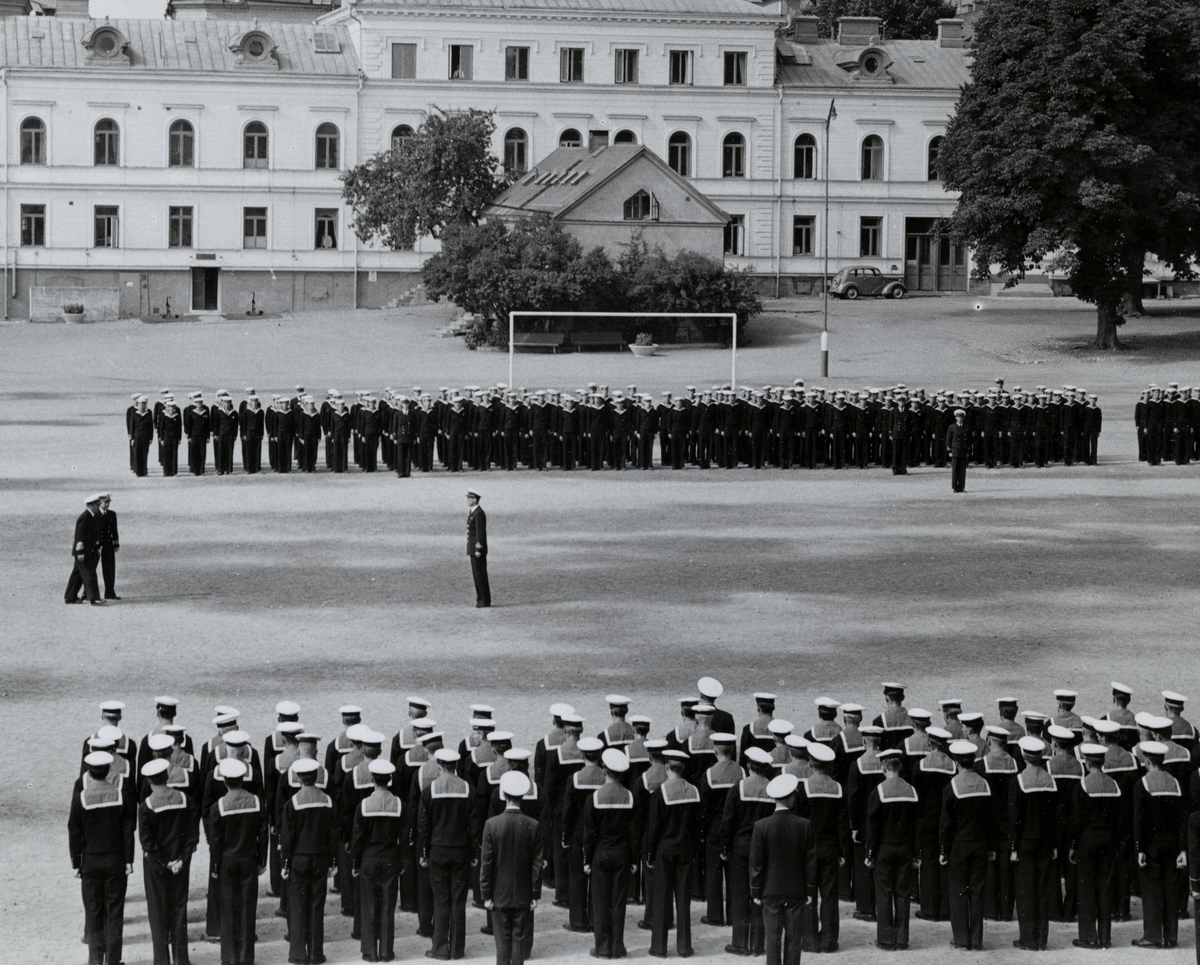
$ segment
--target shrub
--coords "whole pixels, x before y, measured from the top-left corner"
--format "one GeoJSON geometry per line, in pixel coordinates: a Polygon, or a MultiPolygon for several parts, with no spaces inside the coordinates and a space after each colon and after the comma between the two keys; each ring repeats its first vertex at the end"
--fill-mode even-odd
{"type": "Polygon", "coordinates": [[[63,313],[68,314],[83,314],[85,311],[85,306],[81,303],[67,303],[62,306],[63,313]]]}

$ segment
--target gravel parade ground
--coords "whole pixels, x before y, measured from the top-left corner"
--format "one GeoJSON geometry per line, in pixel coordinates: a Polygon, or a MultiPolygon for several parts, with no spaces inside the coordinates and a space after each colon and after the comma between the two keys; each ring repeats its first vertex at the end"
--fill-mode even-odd
{"type": "MultiPolygon", "coordinates": [[[[1200,385],[1200,302],[1157,303],[1121,332],[1131,351],[1112,354],[1087,349],[1096,316],[1074,300],[1004,297],[831,304],[831,379],[819,379],[820,300],[770,301],[737,358],[738,383],[967,388],[1081,385],[1098,394],[1105,414],[1097,467],[968,470],[966,495],[952,495],[948,469],[791,470],[451,473],[243,475],[201,477],[130,474],[123,414],[133,392],[229,390],[238,401],[251,384],[266,399],[302,383],[311,391],[482,385],[508,380],[508,357],[435,336],[455,316],[452,306],[172,324],[0,325],[0,475],[4,544],[0,575],[0,771],[0,882],[5,964],[85,962],[82,904],[67,851],[67,805],[83,739],[99,725],[99,700],[123,699],[128,734],[139,739],[153,720],[155,694],[172,693],[198,745],[210,736],[214,705],[232,703],[260,749],[281,698],[300,702],[303,722],[327,740],[337,734],[339,704],[361,703],[365,722],[391,737],[403,721],[406,694],[427,696],[450,741],[466,734],[469,702],[486,700],[519,745],[533,748],[557,699],[574,704],[592,735],[606,723],[605,693],[625,692],[661,737],[701,674],[719,678],[739,727],[753,715],[755,690],[779,693],[778,715],[804,729],[817,718],[813,698],[825,694],[880,711],[883,679],[908,683],[908,706],[932,709],[949,696],[995,720],[995,696],[1015,694],[1024,709],[1052,712],[1055,686],[1079,690],[1078,714],[1103,714],[1114,678],[1134,689],[1133,710],[1160,710],[1163,688],[1194,697],[1185,714],[1200,718],[1196,631],[1200,605],[1200,465],[1151,468],[1137,461],[1132,407],[1146,383],[1200,385]],[[95,490],[112,492],[120,523],[117,604],[62,609],[74,520],[95,490]],[[493,610],[476,610],[465,548],[466,487],[479,487],[488,514],[493,610]]],[[[729,381],[728,351],[668,345],[649,360],[614,354],[517,355],[514,384],[572,390],[591,381],[657,393],[729,381]]],[[[536,960],[577,965],[589,960],[590,937],[562,931],[566,913],[545,900],[537,911],[536,960]]],[[[1138,921],[1115,925],[1108,961],[1182,963],[1193,958],[1194,924],[1181,922],[1180,949],[1153,954],[1128,946],[1142,932],[1138,921]]],[[[152,961],[139,855],[128,895],[125,963],[152,961]]],[[[913,920],[908,963],[926,965],[965,959],[949,948],[950,926],[913,920]]],[[[192,963],[217,965],[219,947],[201,943],[207,851],[203,842],[191,869],[192,963]]],[[[851,963],[893,960],[873,947],[875,925],[856,921],[843,903],[841,957],[851,963]]],[[[287,948],[264,883],[259,902],[259,965],[286,962],[287,948]]],[[[328,905],[326,952],[331,965],[361,961],[347,921],[328,905]]],[[[692,905],[696,962],[725,961],[729,931],[700,925],[701,906],[692,905]]],[[[987,961],[1026,962],[1013,946],[1017,924],[985,924],[987,961]]],[[[1071,947],[1075,925],[1054,924],[1046,962],[1090,962],[1091,953],[1071,947]]],[[[398,915],[397,960],[424,960],[414,915],[398,915]]],[[[467,958],[494,961],[493,939],[478,933],[484,913],[468,908],[467,958]]],[[[650,941],[631,905],[626,936],[632,958],[645,958],[650,941]]]]}

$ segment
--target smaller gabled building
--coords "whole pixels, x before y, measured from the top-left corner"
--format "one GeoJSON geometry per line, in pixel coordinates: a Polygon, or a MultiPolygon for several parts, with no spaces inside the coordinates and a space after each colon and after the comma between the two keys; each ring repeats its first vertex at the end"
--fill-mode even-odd
{"type": "Polygon", "coordinates": [[[660,248],[669,255],[684,250],[695,251],[717,259],[722,257],[725,227],[730,217],[701,193],[691,181],[677,173],[644,145],[622,144],[595,148],[558,148],[511,185],[485,209],[484,217],[511,220],[545,214],[588,248],[602,246],[612,256],[638,237],[651,248],[660,248]]]}

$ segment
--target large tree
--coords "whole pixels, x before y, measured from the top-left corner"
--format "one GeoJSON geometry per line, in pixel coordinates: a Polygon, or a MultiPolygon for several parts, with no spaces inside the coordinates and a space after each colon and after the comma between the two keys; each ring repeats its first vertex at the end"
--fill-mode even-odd
{"type": "Polygon", "coordinates": [[[1153,252],[1181,277],[1189,277],[1200,238],[1200,64],[1194,0],[991,0],[976,27],[972,81],[964,88],[938,157],[945,188],[962,193],[952,224],[953,233],[973,246],[982,271],[993,263],[1019,280],[1029,268],[1050,264],[1066,272],[1075,295],[1097,307],[1096,347],[1117,348],[1122,298],[1140,286],[1145,252],[1153,252]]]}
{"type": "Polygon", "coordinates": [[[934,39],[937,35],[937,19],[955,17],[955,4],[946,0],[812,0],[801,12],[818,15],[822,36],[835,37],[837,33],[837,19],[844,16],[875,16],[881,18],[881,30],[886,39],[934,39]]]}
{"type": "Polygon", "coordinates": [[[476,110],[447,114],[435,110],[411,137],[405,138],[394,148],[376,155],[342,175],[344,199],[354,208],[354,231],[363,242],[376,240],[393,249],[411,248],[420,235],[439,237],[448,224],[477,224],[483,208],[507,183],[500,174],[500,163],[490,147],[495,127],[492,113],[476,110]]]}

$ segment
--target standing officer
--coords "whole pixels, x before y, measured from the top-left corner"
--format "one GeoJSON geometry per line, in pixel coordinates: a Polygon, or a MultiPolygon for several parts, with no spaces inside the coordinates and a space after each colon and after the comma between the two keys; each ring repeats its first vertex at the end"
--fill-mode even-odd
{"type": "Polygon", "coordinates": [[[664,755],[669,776],[649,803],[644,861],[647,867],[655,872],[657,898],[652,921],[651,956],[667,958],[667,925],[666,908],[675,903],[677,951],[682,958],[692,956],[690,907],[692,866],[700,839],[701,803],[699,790],[684,778],[688,768],[687,754],[677,750],[665,750],[664,755]]]}
{"type": "Polygon", "coordinates": [[[147,396],[138,395],[136,406],[129,414],[127,418],[134,473],[142,478],[148,474],[147,466],[149,447],[154,438],[154,415],[147,406],[147,396]]]}
{"type": "Polygon", "coordinates": [[[139,808],[138,828],[143,857],[144,882],[155,965],[188,965],[187,908],[191,857],[199,843],[199,814],[196,800],[180,790],[168,787],[169,760],[156,757],[142,766],[141,775],[149,782],[150,792],[139,808]]]}
{"type": "Polygon", "coordinates": [[[629,769],[629,760],[623,751],[611,747],[603,751],[602,760],[605,783],[588,795],[583,807],[584,843],[584,871],[590,878],[592,897],[592,922],[595,939],[594,958],[624,958],[627,953],[624,940],[625,916],[631,870],[633,866],[633,829],[636,818],[633,793],[621,783],[629,769]]]}
{"type": "Polygon", "coordinates": [[[84,758],[85,772],[74,784],[68,820],[68,834],[71,863],[81,883],[90,963],[121,963],[122,955],[125,900],[129,877],[132,873],[137,805],[133,785],[107,779],[114,759],[111,753],[96,750],[84,758]]]}
{"type": "Polygon", "coordinates": [[[792,809],[800,782],[793,774],[781,774],[768,784],[766,794],[775,801],[775,813],[755,824],[752,835],[750,869],[750,891],[754,904],[763,908],[766,965],[800,965],[805,910],[813,904],[817,888],[816,842],[809,821],[795,814],[792,809]]]}
{"type": "Polygon", "coordinates": [[[267,823],[260,799],[242,785],[251,772],[245,763],[233,758],[225,758],[216,765],[226,792],[210,807],[207,818],[213,873],[209,887],[219,891],[221,958],[223,965],[254,965],[255,926],[259,876],[266,870],[268,853],[267,823]]]}
{"type": "Polygon", "coordinates": [[[501,775],[499,790],[505,800],[505,810],[485,822],[482,840],[480,867],[481,892],[485,906],[491,912],[497,953],[497,965],[523,965],[532,944],[532,914],[541,896],[542,847],[544,839],[538,822],[522,812],[521,803],[532,788],[528,776],[516,770],[501,775]]]}
{"type": "Polygon", "coordinates": [[[486,608],[491,606],[491,597],[487,569],[487,555],[488,551],[486,523],[486,514],[480,505],[480,496],[475,490],[468,490],[467,497],[469,509],[468,524],[467,554],[471,563],[472,574],[476,591],[476,608],[486,608]]]}
{"type": "Polygon", "coordinates": [[[301,786],[282,807],[280,839],[282,874],[289,890],[288,912],[289,962],[317,965],[325,960],[323,948],[326,881],[333,873],[334,857],[337,852],[337,823],[332,799],[315,786],[320,766],[314,759],[302,758],[293,762],[290,769],[298,778],[301,786]]]}
{"type": "Polygon", "coordinates": [[[1172,948],[1178,944],[1178,905],[1175,883],[1177,872],[1186,868],[1188,817],[1178,781],[1162,768],[1168,747],[1157,741],[1148,741],[1137,745],[1148,769],[1133,790],[1134,826],[1133,831],[1143,906],[1143,936],[1131,942],[1135,947],[1172,948]]]}
{"type": "Polygon", "coordinates": [[[418,857],[420,864],[428,869],[433,902],[433,947],[427,957],[446,960],[461,958],[465,955],[465,913],[470,867],[477,863],[478,857],[473,851],[469,830],[472,824],[474,796],[469,785],[456,775],[455,768],[461,758],[457,751],[442,748],[433,755],[441,771],[436,778],[421,790],[417,821],[418,857]]]}
{"type": "Polygon", "coordinates": [[[115,555],[119,548],[119,537],[116,513],[111,510],[111,494],[105,493],[102,497],[99,506],[98,526],[100,545],[100,559],[104,585],[104,600],[121,600],[115,590],[115,555]]]}
{"type": "Polygon", "coordinates": [[[1026,766],[1009,786],[1009,837],[1011,844],[1010,860],[1016,865],[1015,876],[1016,905],[1019,924],[1019,937],[1012,944],[1026,950],[1046,950],[1049,922],[1054,903],[1054,885],[1058,811],[1055,779],[1043,767],[1044,741],[1027,735],[1018,742],[1026,766]]]}
{"type": "Polygon", "coordinates": [[[1107,752],[1105,745],[1087,743],[1080,747],[1088,773],[1072,789],[1073,798],[1069,812],[1069,858],[1078,868],[1078,937],[1071,942],[1076,948],[1111,948],[1113,877],[1116,866],[1118,834],[1121,826],[1122,792],[1116,781],[1103,770],[1107,752]]]}
{"type": "Polygon", "coordinates": [[[865,865],[874,871],[877,929],[876,946],[884,950],[905,950],[908,946],[912,870],[921,866],[918,854],[918,796],[916,790],[900,777],[903,766],[903,752],[896,748],[879,751],[878,759],[883,771],[883,780],[871,792],[867,802],[864,830],[866,853],[865,865]]]}
{"type": "Polygon", "coordinates": [[[969,433],[965,425],[965,409],[954,409],[955,422],[948,427],[945,438],[947,453],[951,463],[952,475],[952,491],[956,493],[965,492],[966,471],[970,449],[970,440],[969,433]]]}
{"type": "Polygon", "coordinates": [[[72,551],[74,563],[65,593],[65,604],[79,603],[78,594],[82,588],[84,598],[93,605],[104,605],[100,597],[97,583],[96,568],[100,560],[99,506],[105,494],[95,494],[88,497],[85,503],[85,510],[76,520],[72,551]]]}
{"type": "Polygon", "coordinates": [[[958,771],[942,792],[942,809],[938,833],[940,865],[948,868],[949,906],[953,947],[982,951],[985,885],[989,860],[995,859],[999,830],[994,814],[994,800],[989,783],[974,770],[977,747],[972,741],[955,741],[948,747],[958,771]]]}

